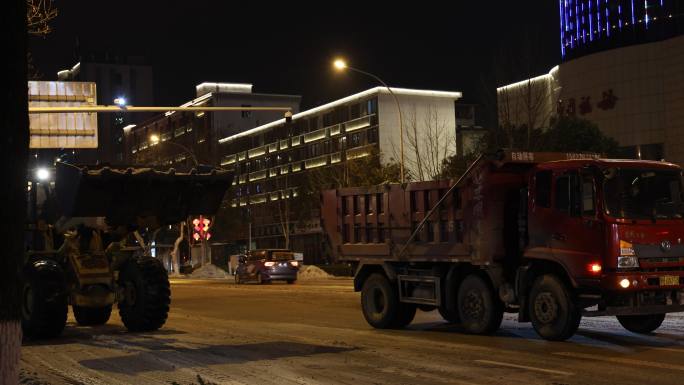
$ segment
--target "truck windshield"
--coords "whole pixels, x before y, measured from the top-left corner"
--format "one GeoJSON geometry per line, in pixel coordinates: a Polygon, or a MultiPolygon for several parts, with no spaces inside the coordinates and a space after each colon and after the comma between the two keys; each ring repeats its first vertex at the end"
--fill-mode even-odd
{"type": "Polygon", "coordinates": [[[616,218],[641,219],[675,219],[684,217],[684,207],[682,203],[681,184],[681,171],[671,170],[619,169],[611,168],[604,171],[604,196],[606,213],[616,218]]]}

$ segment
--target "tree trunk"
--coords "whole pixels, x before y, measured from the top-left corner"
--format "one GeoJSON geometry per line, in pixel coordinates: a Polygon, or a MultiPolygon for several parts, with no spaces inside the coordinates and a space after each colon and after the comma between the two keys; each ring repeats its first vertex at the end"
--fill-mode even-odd
{"type": "Polygon", "coordinates": [[[3,230],[0,234],[0,311],[0,385],[13,384],[18,383],[19,360],[22,335],[20,321],[20,296],[22,284],[20,275],[24,249],[24,230],[26,215],[26,184],[28,153],[28,135],[27,56],[26,0],[11,0],[4,3],[0,19],[0,33],[3,49],[6,54],[0,73],[2,88],[0,103],[0,173],[4,182],[0,185],[0,201],[2,205],[0,212],[0,220],[3,230]]]}

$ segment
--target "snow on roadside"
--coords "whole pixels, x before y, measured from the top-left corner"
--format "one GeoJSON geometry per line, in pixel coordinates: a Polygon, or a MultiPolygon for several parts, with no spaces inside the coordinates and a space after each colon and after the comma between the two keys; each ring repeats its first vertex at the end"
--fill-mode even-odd
{"type": "Polygon", "coordinates": [[[302,280],[325,279],[329,279],[334,277],[323,270],[313,265],[306,265],[301,267],[298,273],[298,279],[302,280]]]}
{"type": "Polygon", "coordinates": [[[207,264],[193,271],[190,276],[192,278],[228,278],[229,274],[222,269],[212,264],[207,264]]]}

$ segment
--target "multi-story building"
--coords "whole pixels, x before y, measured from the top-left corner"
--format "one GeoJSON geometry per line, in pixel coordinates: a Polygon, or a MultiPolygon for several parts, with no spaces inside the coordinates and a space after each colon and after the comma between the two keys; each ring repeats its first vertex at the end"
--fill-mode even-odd
{"type": "MultiPolygon", "coordinates": [[[[81,55],[80,60],[70,69],[58,72],[58,80],[81,81],[95,82],[97,86],[97,105],[113,105],[116,98],[124,98],[127,105],[148,106],[154,105],[153,88],[153,74],[151,66],[144,57],[115,55],[106,52],[101,54],[91,53],[81,55]]],[[[143,120],[153,115],[147,113],[143,113],[132,116],[122,113],[109,114],[101,113],[97,115],[98,125],[98,145],[96,149],[84,150],[77,150],[71,155],[69,160],[79,163],[122,163],[124,159],[123,127],[134,122],[132,119],[143,120]]]]}
{"type": "Polygon", "coordinates": [[[231,200],[232,207],[248,213],[251,231],[233,231],[233,242],[251,243],[252,247],[282,247],[286,244],[283,229],[289,229],[289,248],[303,253],[306,263],[319,263],[326,260],[325,243],[320,226],[319,211],[314,209],[295,222],[291,217],[282,215],[282,201],[296,197],[300,188],[311,175],[310,171],[330,167],[334,169],[348,161],[379,153],[383,162],[393,160],[399,162],[401,158],[400,124],[398,110],[401,105],[404,139],[404,163],[407,174],[420,175],[416,154],[435,153],[434,146],[444,146],[443,157],[453,155],[456,150],[456,101],[461,98],[461,92],[448,92],[392,88],[393,96],[385,87],[377,87],[294,115],[290,122],[282,119],[219,139],[222,166],[232,168],[237,171],[231,200]],[[284,219],[293,222],[283,227],[284,219]]]}
{"type": "MultiPolygon", "coordinates": [[[[283,117],[283,112],[275,111],[230,111],[208,112],[179,112],[169,111],[138,124],[125,127],[125,159],[127,163],[138,164],[172,166],[178,169],[187,169],[193,166],[195,160],[202,164],[219,164],[222,154],[218,145],[218,140],[228,135],[233,135],[270,121],[283,117]]],[[[196,86],[196,98],[181,106],[231,107],[289,107],[295,113],[299,111],[301,96],[252,93],[252,84],[224,83],[210,83],[206,82],[196,86]]]]}
{"type": "Polygon", "coordinates": [[[660,160],[664,158],[671,162],[684,163],[684,5],[681,0],[608,0],[604,1],[568,0],[559,2],[560,42],[561,63],[546,74],[497,88],[499,119],[500,124],[529,125],[531,121],[537,127],[545,127],[553,117],[568,115],[584,118],[595,122],[603,133],[617,140],[625,157],[660,160]]]}

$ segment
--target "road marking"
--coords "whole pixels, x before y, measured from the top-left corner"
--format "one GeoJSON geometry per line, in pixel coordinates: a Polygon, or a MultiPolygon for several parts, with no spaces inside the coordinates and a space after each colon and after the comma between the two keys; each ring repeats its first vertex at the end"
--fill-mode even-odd
{"type": "Polygon", "coordinates": [[[554,374],[570,376],[568,375],[574,375],[574,373],[570,372],[555,370],[546,369],[528,366],[509,363],[495,361],[485,360],[475,360],[475,362],[492,365],[506,367],[536,371],[540,372],[554,374]]]}
{"type": "Polygon", "coordinates": [[[593,360],[639,366],[673,370],[680,371],[684,371],[684,366],[665,363],[660,362],[646,361],[634,359],[617,357],[608,357],[600,355],[569,352],[555,352],[552,354],[567,357],[593,360]]]}
{"type": "Polygon", "coordinates": [[[648,350],[652,350],[663,351],[673,352],[684,353],[684,349],[669,348],[661,347],[649,347],[648,350]]]}

